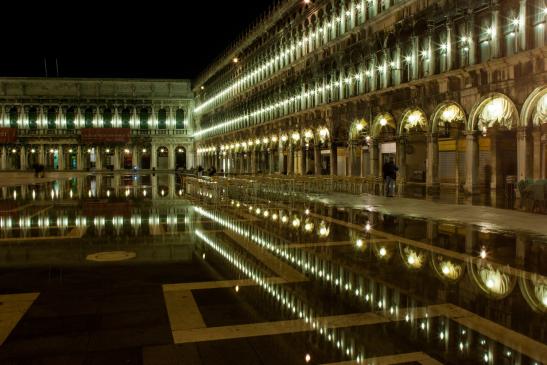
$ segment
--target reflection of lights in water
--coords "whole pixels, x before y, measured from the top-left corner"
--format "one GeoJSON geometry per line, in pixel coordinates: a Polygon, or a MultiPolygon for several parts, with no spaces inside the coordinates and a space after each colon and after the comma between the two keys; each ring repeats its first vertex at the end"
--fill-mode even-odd
{"type": "Polygon", "coordinates": [[[15,201],[17,198],[17,192],[15,189],[13,192],[13,197],[15,201]]]}
{"type": "Polygon", "coordinates": [[[488,362],[489,361],[489,357],[487,353],[485,353],[483,357],[484,362],[488,362]]]}
{"type": "Polygon", "coordinates": [[[146,197],[147,193],[147,191],[145,190],[143,190],[143,196],[146,197]]]}
{"type": "Polygon", "coordinates": [[[183,190],[181,189],[179,189],[178,194],[181,195],[183,194],[183,190]]]}
{"type": "Polygon", "coordinates": [[[273,221],[276,221],[278,219],[278,215],[275,213],[273,213],[271,218],[272,218],[273,221]]]}
{"type": "Polygon", "coordinates": [[[487,257],[487,253],[485,248],[484,245],[481,249],[480,253],[480,257],[483,259],[485,259],[487,257]]]}
{"type": "Polygon", "coordinates": [[[269,212],[270,211],[266,210],[263,212],[263,216],[267,218],[268,216],[269,218],[269,212]]]}
{"type": "Polygon", "coordinates": [[[165,195],[165,191],[163,188],[161,191],[161,195],[164,196],[165,195]]]}
{"type": "Polygon", "coordinates": [[[296,228],[298,228],[300,225],[300,219],[296,217],[294,217],[292,222],[292,226],[296,228]]]}
{"type": "Polygon", "coordinates": [[[288,221],[288,216],[283,215],[281,218],[281,220],[283,223],[287,223],[288,221]]]}
{"type": "Polygon", "coordinates": [[[460,351],[463,351],[464,347],[463,341],[462,343],[460,340],[459,347],[460,351]]]}
{"type": "Polygon", "coordinates": [[[206,257],[205,253],[202,254],[202,259],[205,259],[206,257]]]}
{"type": "Polygon", "coordinates": [[[311,357],[310,354],[306,354],[305,357],[306,364],[307,363],[311,361],[311,357]]]}
{"type": "Polygon", "coordinates": [[[239,285],[236,285],[235,287],[235,291],[238,292],[239,292],[239,285]]]}
{"type": "Polygon", "coordinates": [[[325,237],[329,235],[330,231],[330,229],[329,229],[324,221],[321,221],[320,225],[319,226],[318,235],[322,237],[325,237]]]}
{"type": "Polygon", "coordinates": [[[130,194],[130,190],[126,190],[125,193],[125,195],[127,198],[130,194]]]}
{"type": "Polygon", "coordinates": [[[32,192],[32,197],[34,201],[36,197],[36,192],[34,189],[32,192]]]}
{"type": "Polygon", "coordinates": [[[444,340],[444,332],[440,332],[439,336],[440,340],[444,340]]]}
{"type": "Polygon", "coordinates": [[[405,316],[405,321],[408,322],[409,322],[410,318],[410,317],[407,313],[405,316]]]}
{"type": "Polygon", "coordinates": [[[314,226],[312,222],[306,222],[304,226],[305,231],[310,232],[312,231],[314,226]]]}
{"type": "Polygon", "coordinates": [[[261,209],[260,208],[256,208],[255,212],[257,213],[255,214],[260,214],[261,213],[261,209]]]}
{"type": "Polygon", "coordinates": [[[92,195],[92,194],[91,190],[88,190],[88,197],[91,197],[92,195]]]}
{"type": "Polygon", "coordinates": [[[73,192],[71,189],[69,193],[70,198],[74,197],[73,196],[73,192]]]}
{"type": "Polygon", "coordinates": [[[110,197],[110,192],[108,189],[106,192],[107,197],[110,197]]]}
{"type": "Polygon", "coordinates": [[[358,247],[362,247],[363,245],[363,240],[361,239],[357,239],[356,242],[356,246],[358,247]]]}
{"type": "Polygon", "coordinates": [[[238,201],[236,204],[237,209],[238,208],[240,207],[240,203],[238,201]]]}
{"type": "Polygon", "coordinates": [[[382,257],[384,257],[387,253],[387,249],[386,251],[385,247],[381,247],[379,251],[379,255],[382,257]]]}
{"type": "Polygon", "coordinates": [[[308,209],[306,209],[305,212],[306,215],[309,215],[310,214],[310,210],[308,209]]]}

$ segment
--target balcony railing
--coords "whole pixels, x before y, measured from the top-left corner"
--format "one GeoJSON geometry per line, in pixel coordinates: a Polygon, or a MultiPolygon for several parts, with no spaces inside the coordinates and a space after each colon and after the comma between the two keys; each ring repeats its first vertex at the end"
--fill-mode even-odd
{"type": "MultiPolygon", "coordinates": [[[[80,129],[27,129],[17,128],[17,136],[20,137],[75,137],[80,136],[80,129]]],[[[131,136],[159,136],[163,135],[168,136],[188,136],[192,133],[187,129],[131,129],[131,136]]]]}

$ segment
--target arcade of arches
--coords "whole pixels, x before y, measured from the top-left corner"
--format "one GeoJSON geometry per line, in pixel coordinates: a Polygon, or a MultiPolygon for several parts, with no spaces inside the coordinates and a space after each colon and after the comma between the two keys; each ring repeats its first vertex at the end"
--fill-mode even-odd
{"type": "Polygon", "coordinates": [[[242,131],[210,140],[197,147],[198,163],[206,167],[213,166],[228,173],[260,173],[298,175],[328,175],[362,177],[372,182],[381,180],[382,164],[392,156],[399,167],[400,183],[421,183],[433,188],[442,184],[462,186],[469,192],[476,192],[481,188],[502,188],[507,180],[547,179],[547,87],[539,87],[529,94],[523,102],[517,103],[503,93],[489,93],[468,106],[449,100],[428,108],[410,107],[401,110],[370,112],[370,107],[363,112],[351,107],[322,109],[318,112],[284,120],[276,125],[242,131]]]}

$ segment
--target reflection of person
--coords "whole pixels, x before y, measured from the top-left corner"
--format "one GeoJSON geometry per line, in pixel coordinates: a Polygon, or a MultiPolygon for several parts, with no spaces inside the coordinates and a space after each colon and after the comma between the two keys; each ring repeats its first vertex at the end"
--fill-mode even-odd
{"type": "Polygon", "coordinates": [[[394,162],[393,158],[390,158],[389,162],[386,162],[383,166],[384,187],[385,195],[389,197],[393,197],[396,178],[396,173],[398,169],[394,162]]]}

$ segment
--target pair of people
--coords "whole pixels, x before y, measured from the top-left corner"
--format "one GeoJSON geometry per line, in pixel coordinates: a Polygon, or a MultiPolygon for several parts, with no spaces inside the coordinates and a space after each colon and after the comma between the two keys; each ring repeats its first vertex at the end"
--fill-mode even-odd
{"type": "Polygon", "coordinates": [[[396,176],[398,168],[394,162],[394,158],[390,158],[388,162],[384,163],[383,167],[384,187],[384,192],[387,197],[393,197],[394,195],[396,176]]]}

